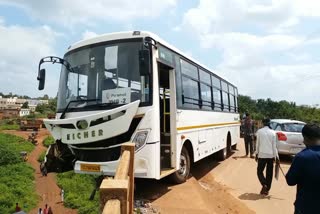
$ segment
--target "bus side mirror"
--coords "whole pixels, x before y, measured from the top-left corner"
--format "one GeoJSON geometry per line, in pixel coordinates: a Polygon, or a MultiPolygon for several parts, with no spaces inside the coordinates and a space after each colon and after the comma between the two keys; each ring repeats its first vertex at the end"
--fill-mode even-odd
{"type": "Polygon", "coordinates": [[[149,50],[144,49],[139,51],[139,68],[140,76],[148,76],[150,73],[150,54],[149,50]]]}
{"type": "Polygon", "coordinates": [[[37,80],[39,81],[38,90],[43,90],[45,85],[45,73],[46,73],[45,69],[40,69],[38,73],[38,74],[37,80]]]}

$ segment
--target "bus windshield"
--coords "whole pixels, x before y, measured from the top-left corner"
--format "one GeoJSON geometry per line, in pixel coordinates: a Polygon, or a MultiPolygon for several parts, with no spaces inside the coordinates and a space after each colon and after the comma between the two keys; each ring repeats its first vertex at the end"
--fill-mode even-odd
{"type": "Polygon", "coordinates": [[[84,109],[89,110],[96,110],[96,106],[103,106],[108,108],[112,108],[138,100],[140,100],[140,105],[150,103],[150,76],[140,76],[139,67],[139,50],[141,50],[142,42],[126,42],[110,43],[102,45],[89,46],[77,49],[66,54],[64,59],[70,63],[71,69],[62,66],[60,78],[58,97],[58,112],[62,112],[71,101],[79,100],[80,102],[72,107],[74,111],[80,111],[84,109]],[[95,102],[91,103],[93,99],[95,102]],[[85,102],[87,100],[91,102],[85,102]]]}

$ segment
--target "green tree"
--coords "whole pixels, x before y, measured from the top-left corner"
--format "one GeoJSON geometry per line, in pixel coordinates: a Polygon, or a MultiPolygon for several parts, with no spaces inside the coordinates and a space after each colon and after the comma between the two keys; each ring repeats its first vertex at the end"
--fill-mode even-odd
{"type": "Polygon", "coordinates": [[[28,103],[29,102],[25,102],[25,104],[24,102],[21,108],[29,108],[28,103]]]}
{"type": "Polygon", "coordinates": [[[49,96],[46,94],[45,94],[42,99],[47,100],[49,100],[49,96]]]}
{"type": "Polygon", "coordinates": [[[283,100],[278,102],[270,99],[271,98],[265,99],[261,99],[255,100],[248,96],[239,95],[238,100],[239,106],[239,110],[240,114],[247,112],[251,113],[252,117],[255,119],[262,119],[266,117],[273,118],[289,119],[293,119],[311,123],[315,123],[320,124],[320,109],[312,107],[306,106],[297,106],[295,102],[290,102],[283,100]]]}

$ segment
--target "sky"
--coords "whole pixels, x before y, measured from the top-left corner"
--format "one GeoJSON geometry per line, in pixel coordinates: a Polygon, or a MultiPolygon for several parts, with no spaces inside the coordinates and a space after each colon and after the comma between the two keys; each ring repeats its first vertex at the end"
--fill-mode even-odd
{"type": "Polygon", "coordinates": [[[250,96],[255,99],[264,98],[270,98],[274,100],[285,100],[299,104],[315,105],[320,103],[320,4],[320,0],[175,0],[97,0],[93,1],[83,0],[59,0],[51,1],[27,0],[0,0],[0,92],[27,95],[35,97],[47,94],[52,97],[57,94],[59,75],[59,71],[53,69],[46,73],[46,87],[44,91],[38,91],[36,78],[39,60],[47,55],[63,56],[67,48],[72,44],[83,39],[106,33],[133,30],[146,30],[155,33],[174,46],[208,67],[214,72],[236,85],[240,94],[250,96]]]}

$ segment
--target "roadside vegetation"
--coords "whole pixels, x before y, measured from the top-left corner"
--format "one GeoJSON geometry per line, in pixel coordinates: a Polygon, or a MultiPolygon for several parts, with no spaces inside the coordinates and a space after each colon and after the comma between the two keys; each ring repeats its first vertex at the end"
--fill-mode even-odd
{"type": "Polygon", "coordinates": [[[43,141],[43,145],[48,148],[50,145],[55,143],[55,141],[53,137],[51,136],[47,136],[43,141]]]}
{"type": "Polygon", "coordinates": [[[281,119],[293,119],[311,123],[315,123],[320,124],[320,109],[314,107],[306,106],[299,106],[295,104],[297,103],[285,101],[279,101],[279,102],[271,100],[270,98],[266,99],[259,99],[255,100],[248,96],[239,95],[239,100],[238,98],[239,106],[239,111],[241,115],[245,112],[249,112],[252,116],[253,119],[260,120],[265,117],[281,119]]]}
{"type": "Polygon", "coordinates": [[[3,130],[19,130],[20,127],[18,121],[15,119],[7,119],[3,120],[0,120],[0,131],[3,130]]]}
{"type": "MultiPolygon", "coordinates": [[[[42,143],[43,143],[44,146],[48,148],[50,145],[55,143],[55,142],[54,138],[50,135],[51,136],[48,136],[44,139],[42,143]]],[[[40,163],[44,161],[44,158],[46,154],[46,151],[43,151],[39,156],[37,160],[39,161],[37,162],[41,162],[40,163]]]]}
{"type": "Polygon", "coordinates": [[[57,174],[57,182],[60,187],[64,190],[64,205],[69,208],[78,209],[78,214],[94,214],[99,213],[99,192],[97,191],[93,201],[89,200],[90,195],[95,187],[95,180],[96,176],[90,175],[80,174],[76,174],[72,171],[61,173],[57,174]]]}
{"type": "Polygon", "coordinates": [[[45,154],[46,156],[46,151],[43,151],[39,156],[37,160],[39,163],[43,162],[44,160],[45,154]]]}
{"type": "Polygon", "coordinates": [[[7,134],[0,133],[0,187],[1,191],[0,198],[0,213],[13,213],[15,210],[15,203],[18,202],[21,207],[25,212],[29,211],[37,205],[38,198],[35,192],[34,179],[34,171],[32,167],[28,164],[24,162],[20,154],[21,151],[26,151],[29,153],[34,149],[34,145],[27,141],[22,138],[15,136],[7,134]]]}

